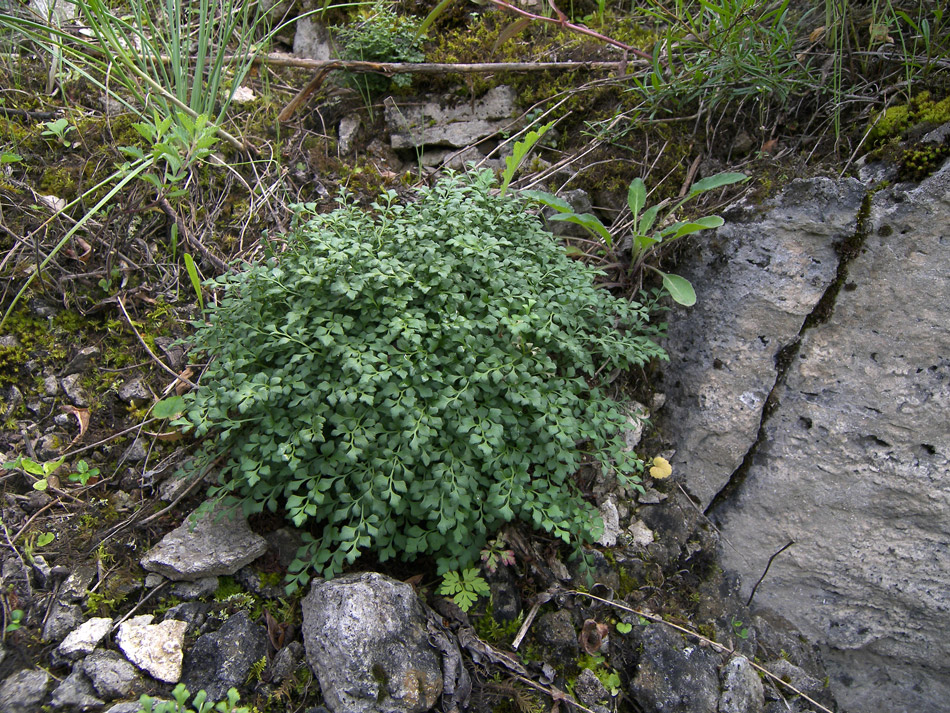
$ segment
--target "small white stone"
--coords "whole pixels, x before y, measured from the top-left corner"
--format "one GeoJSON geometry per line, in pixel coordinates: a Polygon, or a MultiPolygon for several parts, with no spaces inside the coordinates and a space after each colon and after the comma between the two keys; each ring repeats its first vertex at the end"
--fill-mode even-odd
{"type": "Polygon", "coordinates": [[[112,620],[108,618],[100,618],[96,617],[88,620],[71,632],[62,642],[58,648],[58,653],[69,658],[74,658],[91,653],[102,639],[108,634],[112,626],[112,620]]]}
{"type": "Polygon", "coordinates": [[[628,527],[628,532],[632,538],[633,544],[644,547],[654,542],[654,533],[642,521],[637,520],[628,527]]]}
{"type": "Polygon", "coordinates": [[[175,620],[167,620],[155,625],[151,625],[152,615],[142,615],[131,619],[120,625],[116,638],[116,643],[127,658],[134,664],[158,680],[168,683],[176,683],[180,679],[183,656],[182,645],[187,623],[175,620]]]}

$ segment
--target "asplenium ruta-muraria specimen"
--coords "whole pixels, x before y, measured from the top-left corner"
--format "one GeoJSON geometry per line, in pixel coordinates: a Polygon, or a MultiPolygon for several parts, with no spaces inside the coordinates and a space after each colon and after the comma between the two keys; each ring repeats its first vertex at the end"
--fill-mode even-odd
{"type": "Polygon", "coordinates": [[[213,434],[208,452],[228,454],[218,490],[242,498],[246,512],[283,509],[294,524],[312,533],[294,565],[301,583],[311,565],[329,577],[367,550],[383,558],[434,554],[443,572],[475,561],[488,536],[508,520],[521,519],[566,541],[590,541],[603,527],[596,509],[582,499],[572,478],[583,461],[594,459],[634,484],[642,464],[622,447],[626,416],[598,382],[598,376],[664,356],[654,340],[660,330],[649,322],[650,306],[616,298],[594,285],[595,271],[570,259],[516,197],[493,194],[494,177],[489,173],[444,179],[431,189],[419,189],[417,201],[401,205],[393,192],[383,195],[369,213],[347,202],[328,215],[300,205],[290,233],[270,243],[266,260],[217,280],[220,296],[194,340],[213,359],[184,413],[197,435],[213,434]]]}

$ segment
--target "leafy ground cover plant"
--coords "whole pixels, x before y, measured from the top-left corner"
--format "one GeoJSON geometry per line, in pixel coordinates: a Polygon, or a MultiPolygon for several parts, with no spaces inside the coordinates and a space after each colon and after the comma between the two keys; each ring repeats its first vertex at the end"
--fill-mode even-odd
{"type": "Polygon", "coordinates": [[[572,478],[583,461],[595,460],[614,470],[623,483],[636,484],[642,464],[622,446],[627,417],[596,376],[666,356],[655,340],[662,328],[650,322],[652,304],[618,299],[593,284],[596,271],[568,258],[538,221],[525,214],[523,198],[497,196],[490,171],[471,177],[451,177],[419,192],[417,201],[401,205],[389,191],[367,212],[345,201],[333,214],[313,215],[301,205],[291,233],[271,243],[268,260],[213,282],[222,295],[195,336],[196,344],[214,358],[199,390],[188,396],[183,420],[199,436],[215,434],[206,455],[228,454],[217,492],[242,499],[246,513],[283,509],[296,526],[312,528],[292,569],[291,589],[307,581],[311,566],[329,577],[367,550],[381,558],[436,555],[441,573],[474,563],[489,534],[517,518],[568,542],[594,539],[603,526],[597,511],[583,500],[572,478]]]}
{"type": "MultiPolygon", "coordinates": [[[[421,48],[421,41],[417,33],[417,25],[411,18],[398,15],[389,2],[377,2],[371,6],[360,20],[339,28],[335,34],[340,46],[341,59],[351,60],[389,62],[421,62],[424,58],[421,48]]],[[[392,86],[401,87],[411,84],[411,75],[399,74],[390,78],[381,75],[346,73],[344,77],[345,82],[359,91],[367,107],[372,109],[372,99],[392,86]]]]}

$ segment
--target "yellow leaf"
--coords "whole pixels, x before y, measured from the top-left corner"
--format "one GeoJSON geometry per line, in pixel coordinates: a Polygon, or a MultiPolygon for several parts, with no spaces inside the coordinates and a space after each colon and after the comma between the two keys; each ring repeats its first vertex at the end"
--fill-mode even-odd
{"type": "Polygon", "coordinates": [[[672,472],[672,468],[669,462],[665,459],[658,456],[653,459],[653,465],[650,469],[650,476],[655,479],[664,479],[670,476],[672,472]]]}

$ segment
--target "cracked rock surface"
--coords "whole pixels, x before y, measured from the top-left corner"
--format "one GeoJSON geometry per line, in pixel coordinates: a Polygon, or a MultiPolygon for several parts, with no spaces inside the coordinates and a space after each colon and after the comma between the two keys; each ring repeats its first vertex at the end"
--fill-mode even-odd
{"type": "MultiPolygon", "coordinates": [[[[674,405],[666,411],[685,484],[706,506],[743,461],[741,478],[710,512],[730,547],[721,547],[725,567],[739,572],[747,596],[774,553],[791,540],[795,544],[775,559],[755,595],[755,605],[776,610],[822,646],[835,695],[844,711],[888,710],[938,713],[950,695],[950,567],[946,555],[950,540],[950,337],[946,309],[950,294],[950,164],[918,186],[898,186],[874,193],[864,222],[863,246],[849,255],[840,290],[801,334],[801,347],[784,363],[781,377],[760,339],[785,343],[795,324],[778,335],[778,325],[800,319],[810,300],[793,310],[771,310],[788,297],[780,279],[771,285],[769,294],[750,295],[752,284],[723,285],[708,265],[698,267],[700,304],[717,315],[703,317],[708,334],[697,336],[708,346],[696,356],[688,341],[670,345],[671,354],[686,354],[690,362],[666,373],[679,385],[665,387],[674,405]],[[743,393],[765,394],[769,378],[776,381],[771,408],[762,419],[744,412],[743,393]],[[751,298],[759,305],[758,325],[748,324],[755,312],[735,308],[751,298]]],[[[812,212],[816,221],[828,216],[822,196],[848,196],[831,220],[845,234],[863,194],[848,180],[826,193],[794,195],[800,213],[812,212]]],[[[726,253],[725,273],[744,269],[741,250],[758,251],[744,242],[726,253]]],[[[799,241],[819,246],[806,221],[799,241]]],[[[699,325],[682,323],[674,329],[701,332],[699,325]]],[[[776,206],[764,225],[785,209],[776,206]]],[[[797,278],[810,286],[807,273],[797,278]]]]}
{"type": "Polygon", "coordinates": [[[729,215],[727,223],[714,236],[699,242],[693,258],[678,271],[697,287],[698,303],[688,310],[680,308],[670,320],[666,347],[672,360],[663,378],[668,401],[658,416],[678,452],[672,462],[675,471],[690,473],[688,487],[704,509],[726,484],[757,437],[766,400],[777,379],[776,360],[780,352],[796,341],[805,321],[836,277],[838,262],[835,246],[854,234],[865,191],[862,184],[852,179],[840,182],[819,178],[795,182],[771,204],[765,216],[729,215]]]}

